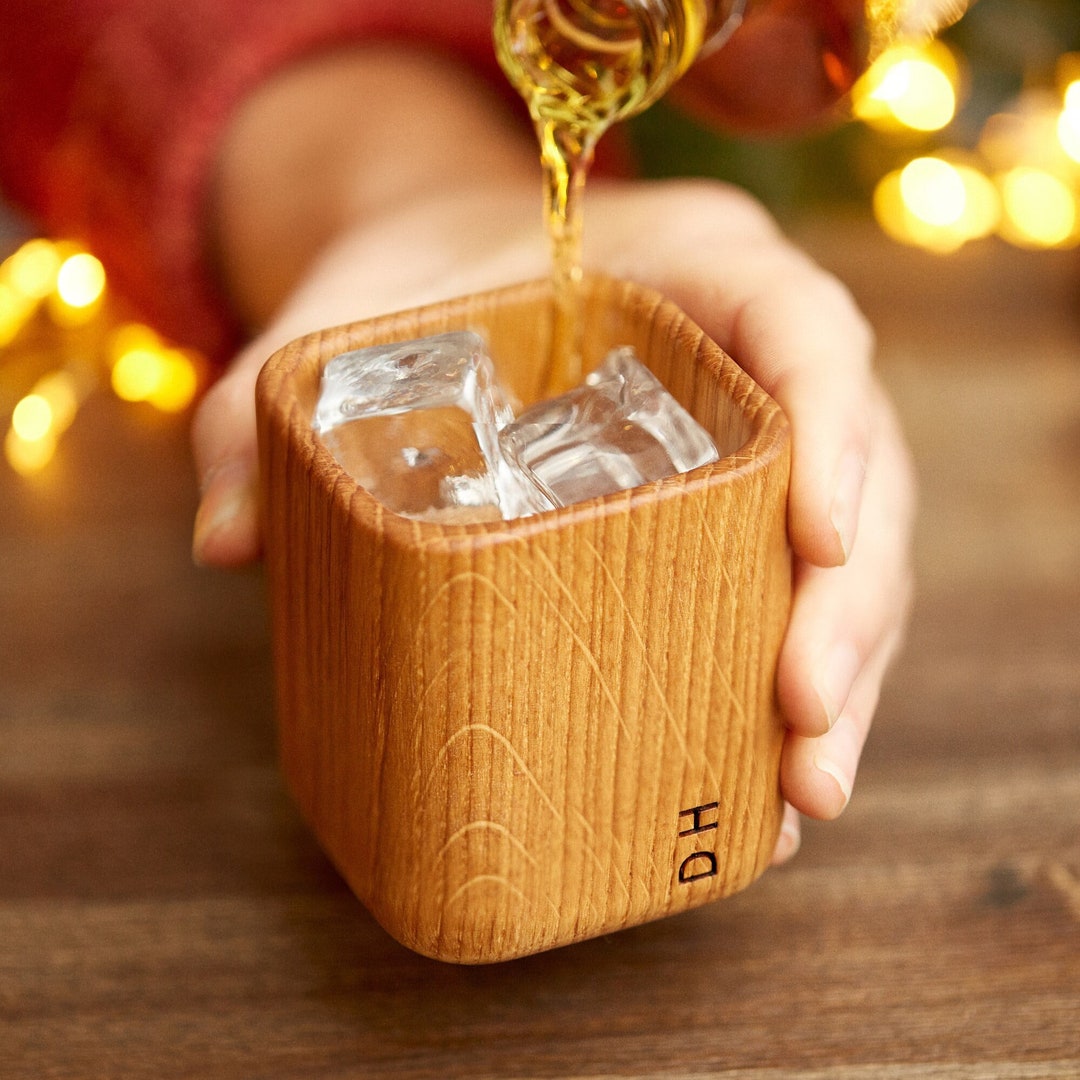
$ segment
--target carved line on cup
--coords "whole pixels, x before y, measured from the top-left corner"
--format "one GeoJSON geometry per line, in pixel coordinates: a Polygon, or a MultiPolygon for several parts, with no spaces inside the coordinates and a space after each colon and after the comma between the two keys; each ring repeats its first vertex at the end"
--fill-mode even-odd
{"type": "MultiPolygon", "coordinates": [[[[638,647],[640,659],[659,702],[670,730],[679,746],[684,759],[688,757],[689,752],[684,733],[679,726],[658,674],[649,657],[643,634],[636,620],[630,616],[628,606],[611,573],[602,557],[591,541],[586,541],[587,545],[597,558],[597,562],[612,588],[618,597],[624,613],[626,623],[634,640],[638,647]]],[[[710,780],[715,781],[710,768],[710,780]]]]}
{"type": "Polygon", "coordinates": [[[462,726],[452,733],[440,748],[422,784],[422,797],[426,798],[437,771],[449,755],[452,745],[463,736],[476,732],[489,735],[494,741],[503,745],[521,771],[522,775],[532,784],[554,818],[563,824],[564,817],[526,762],[507,737],[489,724],[474,722],[462,726]]]}
{"type": "Polygon", "coordinates": [[[471,579],[486,585],[494,597],[498,600],[511,612],[516,614],[516,608],[512,600],[505,596],[492,579],[487,575],[475,570],[466,570],[455,574],[441,583],[418,616],[411,646],[413,652],[418,651],[420,639],[424,632],[429,615],[435,606],[442,600],[443,596],[460,584],[471,579]]]}
{"type": "MultiPolygon", "coordinates": [[[[622,733],[628,739],[634,742],[634,737],[612,690],[595,655],[566,614],[537,579],[526,560],[515,557],[515,561],[522,572],[534,582],[541,585],[538,591],[543,599],[566,629],[595,675],[601,691],[611,708],[622,733]]],[[[569,601],[581,619],[585,621],[586,617],[549,558],[542,552],[538,550],[533,553],[547,569],[551,580],[559,590],[569,601]]]]}
{"type": "MultiPolygon", "coordinates": [[[[713,564],[719,568],[725,585],[732,596],[738,597],[738,591],[731,577],[727,559],[723,556],[723,548],[705,513],[706,505],[702,503],[695,506],[702,537],[712,548],[713,564]]],[[[723,685],[734,713],[738,718],[741,725],[745,726],[747,718],[743,701],[735,691],[729,671],[718,661],[715,648],[706,650],[710,679],[716,679],[723,685]]]]}
{"type": "MultiPolygon", "coordinates": [[[[475,730],[479,730],[491,736],[505,747],[526,778],[535,788],[552,814],[561,823],[565,821],[563,816],[507,738],[489,725],[474,723],[461,727],[445,742],[422,785],[421,800],[426,799],[436,771],[449,753],[451,746],[458,738],[475,730]]],[[[596,851],[594,827],[584,814],[575,809],[572,814],[586,835],[580,850],[603,875],[612,874],[614,883],[627,898],[632,898],[629,886],[617,867],[617,861],[604,861],[596,851]]],[[[443,859],[451,846],[471,830],[481,828],[491,828],[503,832],[515,847],[535,866],[539,866],[538,861],[505,826],[493,821],[477,820],[461,827],[450,836],[436,855],[436,861],[443,859]]]]}
{"type": "Polygon", "coordinates": [[[535,856],[530,853],[522,841],[505,825],[499,822],[487,819],[478,819],[467,823],[456,830],[450,835],[434,857],[434,862],[440,862],[446,855],[452,846],[471,832],[478,831],[489,831],[497,833],[505,837],[510,843],[525,859],[535,867],[539,867],[539,862],[535,856]]]}
{"type": "MultiPolygon", "coordinates": [[[[478,885],[487,884],[497,884],[515,896],[524,907],[528,909],[534,906],[524,891],[514,885],[503,876],[495,874],[477,874],[462,883],[447,899],[445,905],[446,909],[450,908],[462,898],[467,891],[478,885]]],[[[557,919],[561,916],[558,906],[548,897],[543,897],[546,903],[557,919]]]]}

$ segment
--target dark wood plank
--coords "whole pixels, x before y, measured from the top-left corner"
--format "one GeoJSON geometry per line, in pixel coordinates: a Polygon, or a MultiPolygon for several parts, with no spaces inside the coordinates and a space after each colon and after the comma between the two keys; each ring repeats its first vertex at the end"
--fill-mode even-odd
{"type": "Polygon", "coordinates": [[[850,279],[881,330],[883,370],[905,417],[922,473],[924,503],[917,548],[921,587],[909,645],[887,688],[854,801],[839,823],[809,827],[799,858],[735,898],[676,918],[511,964],[478,969],[439,965],[405,952],[374,924],[322,857],[282,790],[275,761],[261,578],[199,572],[188,560],[188,525],[194,504],[183,425],[99,397],[85,407],[51,471],[28,483],[0,470],[0,1074],[12,1080],[99,1076],[172,1078],[725,1077],[729,1080],[1077,1077],[1080,1073],[1080,368],[1076,260],[982,248],[948,264],[889,247],[859,228],[805,233],[808,244],[850,279]]]}

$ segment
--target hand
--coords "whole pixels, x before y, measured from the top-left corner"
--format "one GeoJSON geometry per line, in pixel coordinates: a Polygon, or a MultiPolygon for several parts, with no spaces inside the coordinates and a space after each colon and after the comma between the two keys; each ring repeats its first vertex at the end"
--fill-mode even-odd
{"type": "Polygon", "coordinates": [[[737,191],[702,182],[597,189],[585,213],[593,260],[610,273],[655,286],[695,319],[783,408],[793,427],[793,453],[787,527],[795,558],[793,610],[779,663],[778,694],[788,731],[782,757],[781,785],[788,807],[775,861],[783,861],[799,847],[798,811],[822,820],[836,817],[847,804],[886,670],[904,635],[912,589],[910,545],[914,511],[914,473],[895,414],[872,369],[873,336],[846,289],[789,244],[757,205],[737,191]]]}
{"type": "MultiPolygon", "coordinates": [[[[909,549],[914,497],[913,471],[890,405],[871,369],[872,336],[846,290],[785,240],[762,209],[748,197],[723,185],[701,182],[593,183],[586,204],[586,261],[589,268],[649,284],[671,298],[723,346],[784,409],[794,429],[788,528],[796,563],[792,616],[779,663],[778,694],[788,730],[782,758],[781,787],[789,807],[775,859],[780,862],[798,847],[798,812],[826,820],[840,814],[848,800],[886,669],[902,638],[911,592],[909,549]]],[[[276,347],[309,330],[546,274],[549,256],[540,228],[539,183],[532,146],[508,156],[501,171],[449,182],[442,172],[439,184],[342,229],[321,248],[273,319],[205,398],[196,418],[193,444],[204,493],[196,522],[195,557],[212,565],[237,566],[258,557],[253,383],[263,362],[276,347]]]]}

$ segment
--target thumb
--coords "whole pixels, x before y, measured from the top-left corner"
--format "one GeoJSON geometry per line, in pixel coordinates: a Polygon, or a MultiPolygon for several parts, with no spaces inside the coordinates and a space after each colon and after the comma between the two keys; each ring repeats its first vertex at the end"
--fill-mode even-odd
{"type": "Polygon", "coordinates": [[[198,407],[192,426],[192,444],[201,497],[195,519],[192,549],[194,559],[198,564],[225,568],[241,567],[258,560],[261,550],[258,514],[258,463],[255,412],[255,384],[263,355],[257,342],[243,351],[230,369],[208,392],[198,407]]]}

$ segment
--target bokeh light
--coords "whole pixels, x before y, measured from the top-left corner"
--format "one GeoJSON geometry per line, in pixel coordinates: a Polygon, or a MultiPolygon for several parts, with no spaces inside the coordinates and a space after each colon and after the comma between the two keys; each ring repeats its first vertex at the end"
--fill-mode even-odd
{"type": "Polygon", "coordinates": [[[60,369],[42,376],[30,391],[19,400],[13,410],[9,429],[5,441],[5,455],[11,467],[25,476],[41,470],[53,458],[59,438],[72,422],[77,412],[82,395],[80,381],[70,370],[60,369]]]}
{"type": "Polygon", "coordinates": [[[859,81],[853,91],[852,109],[855,117],[876,128],[887,130],[906,129],[922,132],[938,131],[946,127],[954,118],[958,101],[959,68],[955,58],[947,46],[936,40],[922,45],[900,44],[886,50],[859,81]]]}
{"type": "Polygon", "coordinates": [[[1017,246],[1033,248],[1051,248],[1071,245],[1077,241],[1077,194],[1065,180],[1053,174],[1034,167],[1018,166],[997,178],[1002,198],[1003,212],[1001,230],[1003,237],[1017,246]]]}
{"type": "Polygon", "coordinates": [[[29,476],[42,470],[53,458],[56,448],[56,441],[53,436],[47,435],[40,439],[32,440],[25,440],[18,435],[14,428],[9,428],[4,443],[5,457],[12,469],[24,476],[29,476]]]}
{"type": "Polygon", "coordinates": [[[47,400],[40,394],[32,393],[21,399],[13,411],[11,423],[16,435],[24,441],[37,441],[45,437],[50,431],[53,421],[52,409],[47,400]]]}
{"type": "Polygon", "coordinates": [[[2,269],[3,276],[14,290],[26,298],[34,301],[43,299],[54,289],[62,257],[57,245],[47,239],[37,238],[26,242],[4,261],[2,269]]]}
{"type": "Polygon", "coordinates": [[[171,349],[163,355],[162,376],[157,386],[147,399],[151,405],[164,412],[175,413],[181,412],[189,406],[196,395],[199,384],[199,373],[197,359],[191,354],[183,350],[171,349]]]}
{"type": "Polygon", "coordinates": [[[8,281],[0,279],[0,348],[7,346],[17,337],[31,315],[36,303],[14,288],[8,281]]]}
{"type": "Polygon", "coordinates": [[[1057,122],[1057,135],[1063,151],[1073,161],[1080,164],[1080,79],[1069,84],[1063,96],[1063,107],[1057,122]]]}
{"type": "Polygon", "coordinates": [[[192,402],[199,388],[199,359],[192,353],[167,346],[151,328],[134,322],[119,328],[111,341],[111,385],[117,396],[128,402],[147,402],[165,412],[180,412],[192,402]]]}
{"type": "Polygon", "coordinates": [[[955,224],[963,213],[966,201],[964,184],[956,169],[944,160],[934,157],[920,157],[909,162],[900,172],[900,189],[904,204],[915,217],[929,225],[943,227],[955,224]]]}
{"type": "Polygon", "coordinates": [[[74,420],[85,397],[100,385],[110,385],[123,400],[146,402],[161,412],[180,413],[192,403],[203,381],[205,362],[197,353],[175,348],[144,324],[117,320],[110,298],[106,271],[99,258],[70,242],[37,238],[26,242],[0,264],[0,359],[22,356],[12,367],[15,401],[4,442],[4,454],[11,469],[28,476],[43,469],[54,457],[61,436],[74,420]],[[66,360],[62,367],[39,378],[29,391],[16,384],[52,350],[66,360]]]}
{"type": "Polygon", "coordinates": [[[56,273],[56,293],[66,305],[76,308],[86,308],[97,302],[104,293],[106,281],[104,266],[96,257],[87,252],[79,252],[68,257],[60,265],[56,273]]]}
{"type": "Polygon", "coordinates": [[[991,235],[999,225],[1001,211],[998,191],[992,181],[973,164],[934,157],[925,157],[913,160],[903,169],[893,171],[880,181],[874,193],[873,206],[875,216],[883,230],[895,240],[943,254],[953,252],[968,242],[991,235]]]}

